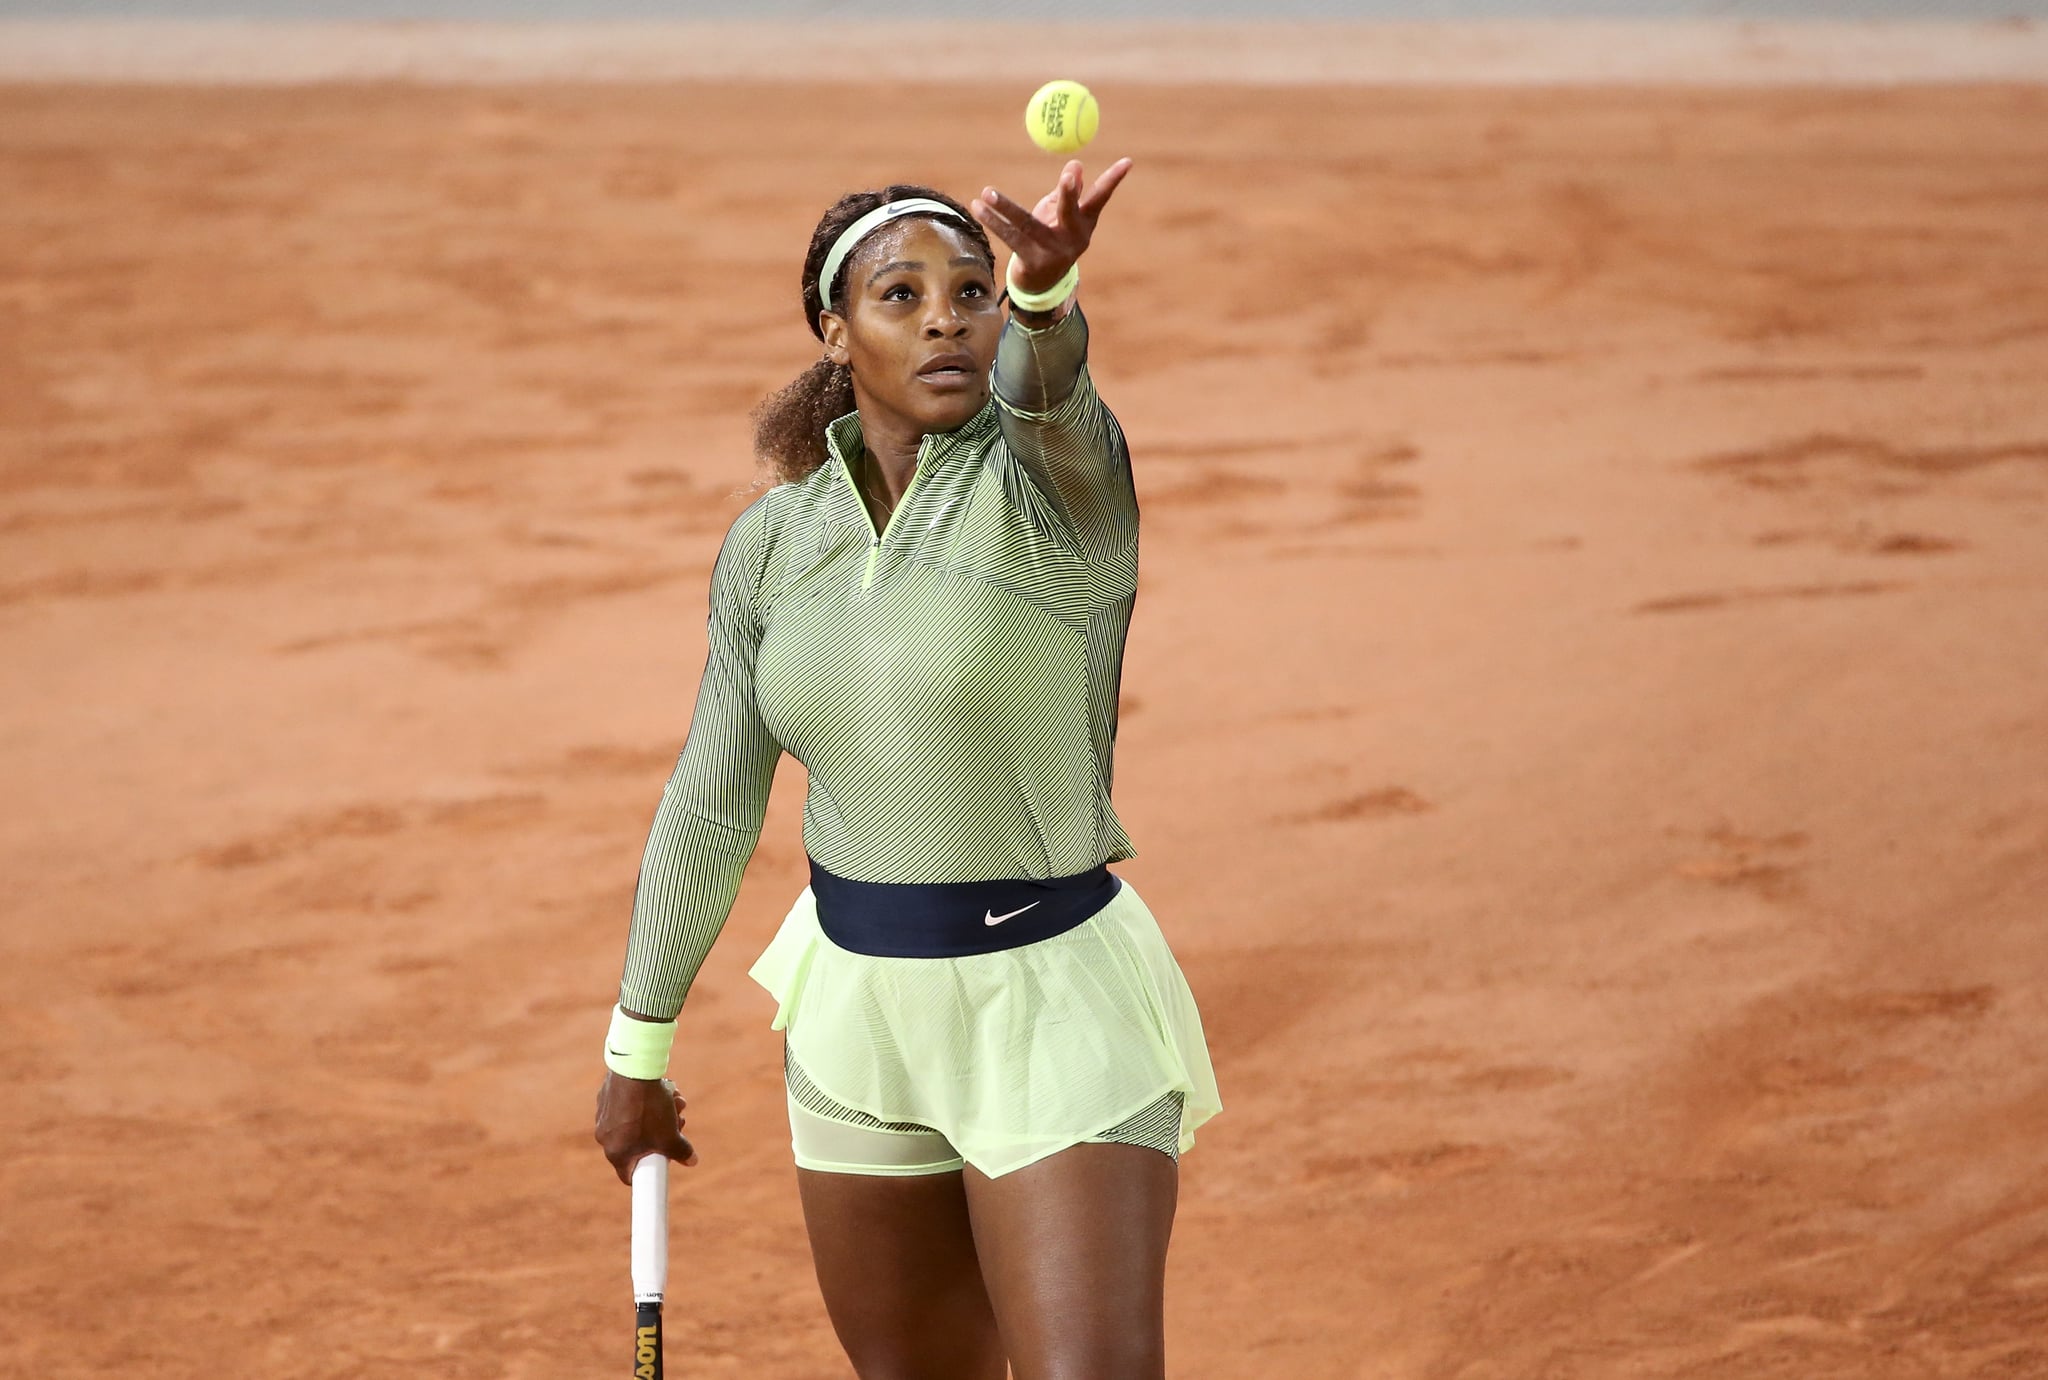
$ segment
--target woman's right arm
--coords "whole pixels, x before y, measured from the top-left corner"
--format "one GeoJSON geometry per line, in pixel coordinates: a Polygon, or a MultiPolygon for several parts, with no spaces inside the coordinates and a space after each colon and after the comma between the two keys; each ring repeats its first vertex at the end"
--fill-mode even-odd
{"type": "MultiPolygon", "coordinates": [[[[759,502],[736,520],[721,549],[711,580],[707,658],[686,743],[663,792],[641,859],[618,1004],[633,1016],[664,1022],[675,1020],[698,971],[728,916],[747,864],[758,842],[780,748],[760,718],[754,692],[754,664],[761,634],[754,615],[754,594],[765,551],[759,502]]],[[[679,1135],[662,1135],[670,1096],[658,1079],[629,1079],[612,1073],[600,1094],[597,1136],[623,1180],[642,1153],[683,1151],[675,1158],[693,1158],[679,1135]]]]}
{"type": "Polygon", "coordinates": [[[643,853],[633,906],[619,1003],[631,1012],[665,1022],[676,1017],[698,970],[727,917],[760,834],[780,748],[760,718],[754,693],[754,664],[761,634],[754,617],[754,591],[762,557],[762,525],[757,507],[738,519],[724,542],[712,576],[707,658],[686,743],[663,792],[643,853]]]}
{"type": "Polygon", "coordinates": [[[1083,167],[1077,159],[1064,164],[1054,189],[1029,209],[988,187],[970,208],[982,226],[1014,251],[1005,278],[1013,290],[1012,313],[999,342],[992,380],[1006,451],[1091,560],[1127,561],[1138,531],[1138,511],[1124,438],[1113,416],[1097,397],[1087,371],[1088,324],[1071,296],[1046,311],[1018,307],[1014,292],[1045,294],[1067,279],[1093,241],[1099,217],[1132,165],[1120,158],[1083,191],[1083,167]]]}

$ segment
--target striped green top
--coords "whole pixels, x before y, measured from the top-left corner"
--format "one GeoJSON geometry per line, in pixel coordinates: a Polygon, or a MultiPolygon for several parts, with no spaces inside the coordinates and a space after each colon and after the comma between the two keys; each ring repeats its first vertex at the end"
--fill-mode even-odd
{"type": "Polygon", "coordinates": [[[1122,654],[1137,586],[1138,512],[1124,437],[1086,373],[1087,324],[1078,308],[1040,331],[1009,321],[997,350],[991,402],[958,430],[924,436],[912,481],[879,535],[846,467],[863,452],[857,413],[828,428],[829,459],[804,480],[771,488],[733,521],[711,576],[708,656],[687,740],[660,802],[641,862],[619,1003],[659,1020],[673,1018],[729,911],[760,833],[777,759],[786,750],[808,769],[804,847],[829,872],[857,880],[904,883],[1060,877],[1135,854],[1110,800],[1122,654]]]}

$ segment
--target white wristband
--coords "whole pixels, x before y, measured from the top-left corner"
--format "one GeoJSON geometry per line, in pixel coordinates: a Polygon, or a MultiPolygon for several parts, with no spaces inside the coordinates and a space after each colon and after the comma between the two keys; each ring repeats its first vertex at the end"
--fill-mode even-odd
{"type": "Polygon", "coordinates": [[[604,1061],[612,1072],[622,1077],[643,1080],[659,1080],[665,1072],[676,1029],[676,1021],[658,1022],[641,1020],[626,1014],[622,1007],[615,1006],[605,1044],[604,1061]]]}

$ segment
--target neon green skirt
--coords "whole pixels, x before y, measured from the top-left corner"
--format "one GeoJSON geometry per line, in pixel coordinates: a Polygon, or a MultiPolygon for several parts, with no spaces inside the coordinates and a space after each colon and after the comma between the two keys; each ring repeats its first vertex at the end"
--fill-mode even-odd
{"type": "Polygon", "coordinates": [[[964,1160],[991,1177],[1012,1171],[1113,1127],[1173,1090],[1183,1093],[1180,1150],[1192,1148],[1195,1129],[1222,1109],[1196,1003],[1152,913],[1126,879],[1113,899],[1087,921],[1050,939],[994,953],[942,958],[874,957],[832,944],[819,927],[812,891],[806,887],[749,974],[778,1000],[773,1028],[783,1030],[793,1059],[828,1097],[885,1121],[918,1123],[944,1133],[964,1160]]]}

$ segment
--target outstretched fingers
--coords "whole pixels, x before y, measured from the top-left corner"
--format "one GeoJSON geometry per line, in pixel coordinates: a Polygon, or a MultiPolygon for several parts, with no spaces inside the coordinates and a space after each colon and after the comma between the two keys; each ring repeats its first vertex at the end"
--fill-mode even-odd
{"type": "Polygon", "coordinates": [[[999,225],[1010,234],[1079,234],[1085,237],[1134,164],[1127,156],[1116,161],[1083,190],[1085,171],[1079,160],[1070,160],[1061,170],[1054,188],[1031,210],[990,186],[971,204],[976,216],[992,229],[999,225]]]}
{"type": "Polygon", "coordinates": [[[1132,167],[1132,159],[1118,159],[1083,190],[1085,171],[1078,159],[1064,163],[1054,186],[1031,210],[989,186],[969,206],[978,222],[1011,250],[1023,278],[1018,285],[1047,286],[1070,268],[1089,248],[1099,215],[1132,167]]]}
{"type": "Polygon", "coordinates": [[[1076,160],[1064,164],[1052,193],[1047,199],[1054,223],[1064,228],[1082,226],[1084,212],[1081,204],[1080,193],[1083,172],[1082,165],[1076,160]]]}
{"type": "MultiPolygon", "coordinates": [[[[1118,160],[1098,176],[1086,193],[1079,194],[1077,198],[1078,209],[1092,219],[1099,214],[1133,166],[1133,161],[1127,157],[1118,160]]],[[[1078,188],[1081,167],[1077,162],[1071,165],[1076,171],[1075,184],[1078,188]]]]}
{"type": "Polygon", "coordinates": [[[990,187],[971,203],[970,209],[982,225],[1014,251],[1022,252],[1045,245],[1050,237],[1051,229],[1019,203],[990,187]]]}

